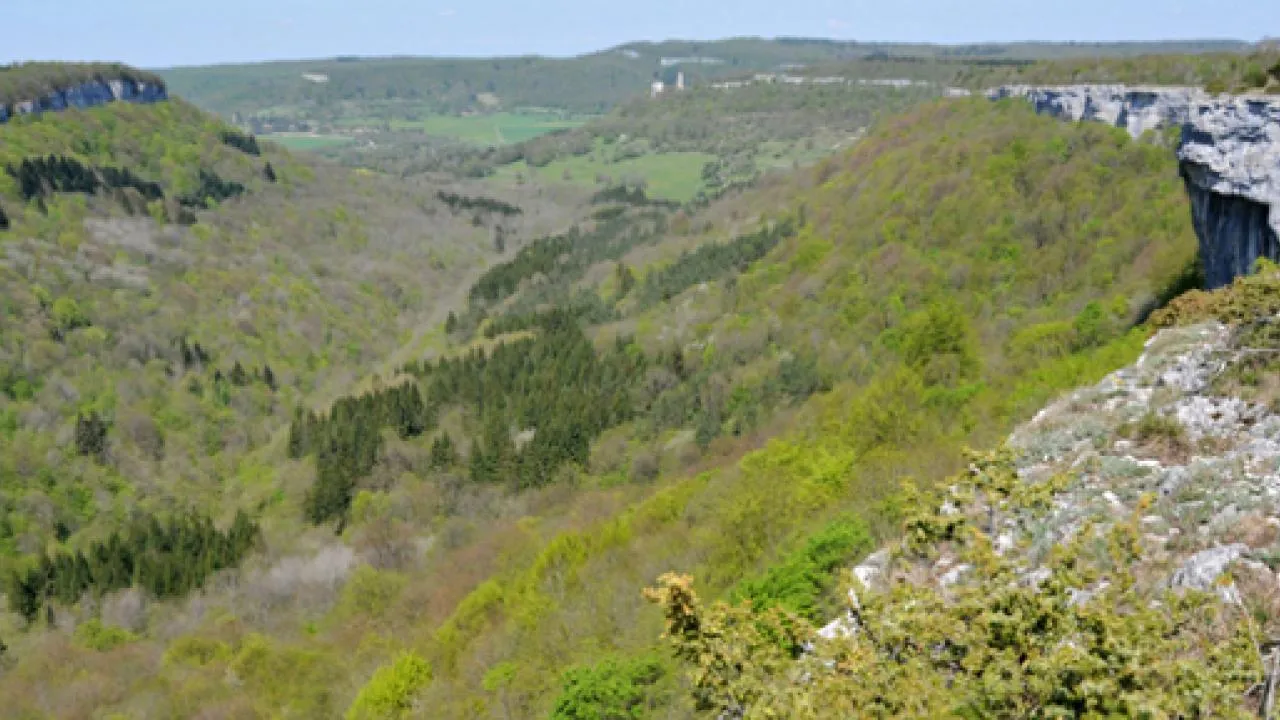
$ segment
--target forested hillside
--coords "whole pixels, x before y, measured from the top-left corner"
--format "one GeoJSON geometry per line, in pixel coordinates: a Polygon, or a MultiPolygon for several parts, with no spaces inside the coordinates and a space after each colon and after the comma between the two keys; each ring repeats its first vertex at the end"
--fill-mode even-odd
{"type": "MultiPolygon", "coordinates": [[[[895,490],[904,476],[930,483],[958,465],[962,445],[988,443],[1058,390],[1095,376],[1135,355],[1145,334],[1128,329],[1190,267],[1196,246],[1172,161],[1164,148],[1139,145],[1108,129],[1066,126],[1034,117],[1025,107],[968,101],[935,105],[883,124],[855,149],[779,192],[798,232],[740,274],[731,262],[669,292],[656,307],[639,298],[614,305],[624,318],[601,328],[601,336],[630,338],[637,348],[680,347],[679,363],[646,374],[644,390],[657,393],[656,413],[605,437],[592,457],[592,470],[643,479],[652,464],[683,479],[664,482],[644,501],[626,503],[614,489],[612,510],[573,529],[544,530],[547,544],[480,587],[415,648],[436,670],[423,704],[457,716],[477,707],[538,715],[558,706],[562,717],[590,716],[592,694],[622,693],[608,702],[668,707],[679,676],[649,658],[659,619],[626,590],[669,568],[691,573],[714,595],[734,593],[818,617],[834,582],[830,571],[893,527],[895,490]],[[558,689],[547,667],[578,667],[558,689]],[[620,691],[603,677],[636,677],[620,691]]],[[[719,255],[698,251],[670,260],[674,268],[703,267],[719,255]]],[[[627,272],[596,275],[606,296],[619,296],[627,272]]],[[[665,276],[661,264],[638,273],[630,294],[665,276]]],[[[654,251],[638,247],[619,267],[641,266],[654,251]]],[[[747,194],[743,202],[769,208],[768,196],[747,194]]]]}
{"type": "MultiPolygon", "coordinates": [[[[46,143],[106,183],[105,167],[126,167],[169,199],[201,191],[200,167],[244,192],[189,209],[186,227],[133,217],[113,191],[82,192],[50,182],[26,203],[15,180],[1,200],[16,219],[3,247],[41,246],[65,264],[10,261],[8,293],[28,329],[4,335],[7,361],[19,376],[3,400],[12,518],[10,606],[0,633],[9,648],[0,693],[4,706],[61,717],[183,715],[347,717],[599,717],[614,713],[685,716],[692,712],[682,674],[658,641],[663,616],[639,592],[667,570],[694,573],[701,594],[782,606],[817,622],[838,605],[836,570],[896,533],[903,477],[929,487],[960,466],[962,446],[989,444],[1057,392],[1132,360],[1146,336],[1132,327],[1194,274],[1195,237],[1174,162],[1165,146],[1131,141],[1123,131],[1040,119],[1022,104],[959,99],[876,120],[864,141],[815,167],[685,208],[615,185],[596,193],[582,220],[530,232],[551,217],[531,192],[495,198],[476,188],[433,192],[309,166],[264,143],[259,154],[178,102],[155,112],[206,128],[161,152],[120,138],[91,153],[74,142],[46,143]],[[123,592],[109,561],[163,541],[211,548],[201,572],[123,592]],[[156,227],[151,258],[130,245],[110,256],[111,267],[145,265],[148,284],[101,289],[71,269],[96,257],[97,227],[156,227]],[[462,279],[457,309],[444,316],[416,312],[462,279]],[[379,216],[400,199],[416,198],[402,216],[379,216]],[[203,264],[162,271],[180,252],[203,264]],[[191,505],[224,523],[181,515],[191,505]],[[422,321],[443,326],[437,334],[411,331],[422,321]],[[230,523],[241,508],[258,527],[230,523]]],[[[142,108],[106,108],[73,120],[112,136],[113,119],[142,108]]],[[[14,127],[49,138],[64,120],[48,118],[14,127]]]]}
{"type": "MultiPolygon", "coordinates": [[[[850,84],[799,85],[769,82],[753,82],[730,88],[704,87],[631,101],[577,129],[548,134],[516,144],[488,148],[460,147],[447,150],[429,144],[416,153],[390,149],[346,148],[326,153],[349,163],[372,166],[408,174],[443,170],[467,176],[497,175],[507,182],[516,173],[550,182],[565,181],[599,185],[647,179],[643,162],[656,163],[666,157],[697,154],[704,159],[688,171],[696,188],[711,194],[726,184],[749,181],[765,170],[809,164],[848,144],[877,117],[901,111],[917,103],[943,94],[941,84],[932,83],[903,87],[850,84]]],[[[881,68],[875,63],[864,63],[859,68],[881,68]]],[[[857,73],[851,79],[865,78],[870,73],[857,73]]]]}
{"type": "Polygon", "coordinates": [[[712,42],[634,43],[574,58],[340,58],[250,65],[168,69],[160,72],[175,92],[255,133],[270,134],[294,148],[321,152],[346,164],[400,174],[444,170],[474,177],[502,166],[502,181],[539,180],[590,186],[598,178],[652,181],[656,193],[682,202],[721,183],[743,182],[757,170],[808,163],[846,145],[851,135],[878,113],[895,112],[955,85],[977,90],[1018,77],[1092,77],[1096,79],[1179,78],[1178,82],[1225,82],[1232,87],[1259,79],[1249,45],[1228,40],[1151,43],[1026,43],[953,46],[782,38],[736,38],[712,42]],[[703,89],[726,81],[738,88],[733,98],[702,95],[653,109],[635,101],[648,96],[655,80],[671,92],[682,75],[687,88],[703,89]],[[788,78],[772,90],[751,83],[760,74],[788,78]],[[604,147],[598,138],[610,140],[625,134],[630,142],[604,147]],[[821,80],[820,88],[790,82],[796,79],[821,80]],[[854,83],[854,88],[830,85],[833,77],[854,83]],[[530,159],[528,169],[511,162],[530,159]]]}
{"type": "MultiPolygon", "coordinates": [[[[0,127],[0,444],[0,589],[8,612],[0,616],[0,669],[7,683],[14,658],[38,662],[55,657],[77,627],[74,645],[104,650],[159,630],[147,617],[218,582],[218,575],[254,558],[311,543],[301,509],[311,470],[287,463],[287,429],[296,407],[324,407],[401,348],[424,342],[423,326],[441,322],[457,278],[476,273],[501,256],[495,237],[511,243],[566,225],[576,201],[509,194],[503,201],[464,185],[396,182],[299,160],[178,100],[145,105],[123,103],[15,118],[0,127]]],[[[78,77],[79,69],[35,66],[3,71],[19,88],[78,77]]],[[[5,714],[28,708],[6,692],[5,714]]],[[[69,705],[41,711],[62,717],[79,713],[69,705]]]]}
{"type": "Polygon", "coordinates": [[[1095,83],[1171,85],[1204,87],[1211,92],[1280,92],[1280,49],[1261,47],[1248,52],[1210,53],[1199,55],[1153,53],[1124,58],[1092,57],[1009,66],[985,65],[963,69],[955,78],[955,83],[979,90],[1006,83],[1045,84],[1095,83]]]}
{"type": "Polygon", "coordinates": [[[1162,53],[1240,52],[1249,49],[1245,42],[1212,40],[1158,43],[1027,43],[950,46],[919,44],[869,43],[801,38],[739,38],[716,41],[671,41],[659,43],[633,43],[573,58],[338,58],[256,64],[164,69],[160,72],[175,93],[228,118],[233,113],[247,115],[273,108],[314,105],[314,121],[344,115],[378,115],[376,108],[392,110],[399,105],[425,112],[448,113],[487,108],[486,93],[504,108],[545,107],[584,113],[602,113],[617,103],[647,91],[650,81],[657,78],[672,84],[681,70],[691,84],[702,84],[718,78],[868,57],[1043,59],[1144,55],[1162,53]]]}

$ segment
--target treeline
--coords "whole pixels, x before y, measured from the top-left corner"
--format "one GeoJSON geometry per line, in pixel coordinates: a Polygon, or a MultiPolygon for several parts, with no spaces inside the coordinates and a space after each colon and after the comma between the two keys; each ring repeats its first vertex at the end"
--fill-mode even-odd
{"type": "Polygon", "coordinates": [[[220,132],[220,138],[223,143],[240,151],[253,156],[260,156],[261,150],[255,136],[230,129],[226,129],[220,132]]]}
{"type": "Polygon", "coordinates": [[[437,194],[437,198],[448,206],[453,212],[466,211],[476,211],[492,213],[510,217],[520,215],[524,212],[521,208],[501,200],[480,196],[466,196],[441,190],[437,194]]]}
{"type": "Polygon", "coordinates": [[[177,597],[201,586],[212,573],[238,565],[259,540],[259,527],[245,514],[240,511],[227,531],[219,531],[208,516],[191,513],[162,522],[154,516],[135,522],[125,534],[114,532],[106,541],[94,541],[85,551],[46,553],[31,568],[11,573],[6,591],[10,609],[31,623],[44,608],[51,614],[51,601],[70,607],[88,593],[99,596],[112,591],[132,587],[141,587],[157,597],[177,597]]]}
{"type": "Polygon", "coordinates": [[[501,300],[513,294],[523,281],[539,275],[546,276],[553,287],[560,280],[578,276],[594,263],[620,258],[637,245],[652,240],[666,229],[666,214],[656,209],[645,212],[602,219],[587,231],[575,226],[564,234],[540,238],[523,247],[512,260],[491,267],[472,287],[469,295],[472,302],[501,300]]]}
{"type": "Polygon", "coordinates": [[[1053,61],[1043,61],[1020,67],[967,67],[957,74],[956,84],[978,89],[1009,83],[1042,84],[1087,83],[1159,84],[1200,86],[1214,92],[1280,91],[1280,49],[1264,48],[1251,53],[1151,54],[1138,57],[1092,57],[1053,61]]]}
{"type": "Polygon", "coordinates": [[[642,186],[629,187],[625,185],[616,185],[599,191],[593,195],[591,200],[593,204],[619,203],[641,207],[658,207],[673,210],[680,209],[680,203],[675,201],[659,199],[650,199],[642,186]]]}
{"type": "Polygon", "coordinates": [[[620,338],[609,351],[599,355],[570,313],[552,312],[540,318],[536,337],[499,345],[488,353],[477,349],[465,357],[413,364],[404,368],[422,379],[430,406],[460,405],[473,411],[480,429],[471,444],[469,471],[472,481],[509,483],[519,488],[547,484],[564,463],[586,464],[591,442],[605,430],[630,418],[633,412],[632,386],[646,366],[645,355],[627,341],[620,338]]]}
{"type": "Polygon", "coordinates": [[[539,239],[521,249],[513,260],[491,267],[470,289],[470,300],[497,301],[512,294],[522,281],[539,274],[547,275],[553,271],[562,256],[573,249],[578,231],[576,227],[568,233],[539,239]]]}
{"type": "Polygon", "coordinates": [[[554,315],[563,313],[573,317],[576,321],[592,325],[615,321],[619,316],[613,305],[607,302],[597,293],[583,288],[557,309],[522,313],[507,313],[491,319],[484,325],[483,336],[491,340],[501,335],[539,328],[549,321],[554,315]]]}
{"type": "MultiPolygon", "coordinates": [[[[165,196],[164,188],[158,183],[140,178],[129,169],[106,166],[90,166],[68,156],[50,155],[49,156],[24,158],[18,165],[6,165],[6,172],[17,181],[23,199],[29,201],[39,198],[45,198],[55,193],[79,193],[92,195],[104,190],[135,190],[144,201],[164,200],[165,196]]],[[[242,195],[247,189],[243,183],[221,178],[215,172],[199,169],[200,185],[194,190],[178,198],[180,205],[188,207],[206,207],[211,200],[217,202],[242,195]]],[[[269,163],[263,173],[270,180],[275,177],[269,163]]],[[[0,229],[6,229],[8,222],[6,217],[0,229]]]]}
{"type": "Polygon", "coordinates": [[[76,193],[93,194],[102,189],[120,189],[131,188],[148,200],[162,199],[164,195],[162,187],[157,183],[141,179],[128,169],[111,167],[93,167],[66,156],[50,155],[46,157],[25,158],[18,166],[8,165],[6,170],[18,183],[23,199],[28,201],[54,193],[76,193]]]}
{"type": "Polygon", "coordinates": [[[670,299],[686,289],[700,283],[710,281],[730,273],[743,271],[751,263],[762,258],[782,240],[792,236],[796,230],[796,220],[788,218],[750,234],[741,236],[730,242],[705,245],[691,252],[686,251],[670,265],[646,276],[640,292],[640,300],[643,305],[650,305],[670,299]]]}
{"type": "Polygon", "coordinates": [[[200,184],[196,190],[181,197],[180,202],[184,205],[191,207],[207,207],[210,201],[217,202],[242,195],[246,189],[242,183],[236,181],[223,179],[213,172],[200,169],[199,174],[200,184]]]}
{"type": "Polygon", "coordinates": [[[368,475],[375,465],[382,443],[381,431],[392,427],[402,438],[416,437],[435,425],[435,412],[425,404],[416,383],[406,383],[399,386],[339,400],[327,415],[297,410],[288,436],[288,455],[295,460],[312,454],[316,457],[317,479],[303,504],[307,520],[319,524],[337,519],[341,525],[345,521],[358,481],[368,475]]]}

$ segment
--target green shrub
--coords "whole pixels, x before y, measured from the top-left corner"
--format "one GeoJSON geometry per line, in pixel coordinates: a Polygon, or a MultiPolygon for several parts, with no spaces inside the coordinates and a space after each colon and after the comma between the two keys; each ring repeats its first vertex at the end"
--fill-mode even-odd
{"type": "Polygon", "coordinates": [[[98,619],[92,619],[76,627],[75,637],[82,645],[92,650],[104,652],[138,640],[138,636],[122,628],[105,625],[98,619]]]}
{"type": "Polygon", "coordinates": [[[871,548],[871,537],[864,523],[854,518],[845,518],[831,523],[808,540],[805,546],[765,572],[761,577],[744,581],[730,596],[736,601],[750,601],[753,607],[762,610],[779,607],[815,621],[836,604],[834,590],[839,580],[839,569],[846,566],[871,548]]]}
{"type": "Polygon", "coordinates": [[[378,669],[360,691],[345,716],[347,720],[396,720],[407,716],[414,706],[414,696],[430,682],[432,674],[430,665],[415,653],[407,652],[402,654],[391,664],[378,669]]]}
{"type": "Polygon", "coordinates": [[[655,687],[666,671],[662,662],[656,657],[643,656],[635,658],[610,658],[593,665],[572,668],[565,673],[562,687],[551,714],[552,720],[636,720],[651,716],[655,687]]]}

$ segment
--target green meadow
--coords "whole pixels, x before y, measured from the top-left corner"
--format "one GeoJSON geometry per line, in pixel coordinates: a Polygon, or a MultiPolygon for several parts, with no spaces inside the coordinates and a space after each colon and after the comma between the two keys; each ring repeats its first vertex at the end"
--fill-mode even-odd
{"type": "Polygon", "coordinates": [[[420,130],[430,135],[453,138],[465,142],[481,145],[499,145],[517,143],[556,131],[580,127],[587,122],[586,118],[564,118],[556,114],[511,112],[501,112],[490,114],[462,115],[431,115],[422,120],[391,120],[391,127],[396,130],[420,130]]]}
{"type": "Polygon", "coordinates": [[[599,178],[606,177],[612,182],[643,179],[650,197],[673,200],[683,202],[690,200],[704,187],[701,177],[702,168],[717,157],[713,155],[699,152],[674,152],[652,154],[615,162],[610,162],[591,155],[562,158],[540,168],[534,168],[520,162],[502,167],[494,174],[494,180],[516,184],[522,178],[547,182],[567,182],[582,185],[596,185],[599,178]]]}
{"type": "Polygon", "coordinates": [[[353,138],[339,135],[318,135],[299,133],[280,133],[264,135],[262,138],[276,143],[290,150],[299,151],[314,151],[347,144],[353,142],[353,138]]]}

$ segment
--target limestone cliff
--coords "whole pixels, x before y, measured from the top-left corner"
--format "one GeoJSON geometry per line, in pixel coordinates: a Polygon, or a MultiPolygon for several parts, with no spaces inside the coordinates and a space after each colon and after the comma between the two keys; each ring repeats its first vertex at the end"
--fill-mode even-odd
{"type": "Polygon", "coordinates": [[[89,108],[117,101],[147,103],[162,101],[168,99],[167,90],[162,83],[142,81],[129,78],[98,79],[46,91],[29,98],[8,103],[0,103],[0,123],[6,122],[13,117],[25,114],[62,111],[71,108],[89,108]]]}
{"type": "Polygon", "coordinates": [[[1136,138],[1149,130],[1180,129],[1177,153],[1190,199],[1208,288],[1217,288],[1230,282],[1234,277],[1249,272],[1258,257],[1280,260],[1280,97],[1214,95],[1192,87],[1133,87],[1109,85],[1077,85],[1057,87],[1008,86],[992,89],[987,95],[993,99],[1020,97],[1031,101],[1039,112],[1074,121],[1099,121],[1125,129],[1136,138]]]}

